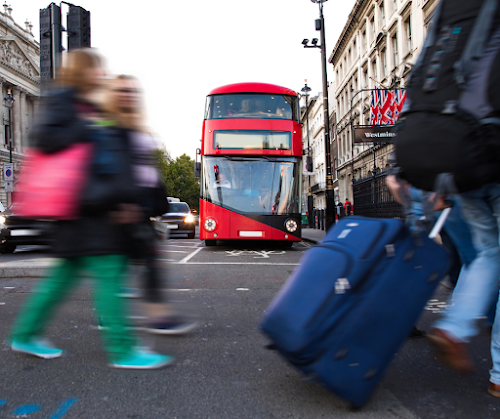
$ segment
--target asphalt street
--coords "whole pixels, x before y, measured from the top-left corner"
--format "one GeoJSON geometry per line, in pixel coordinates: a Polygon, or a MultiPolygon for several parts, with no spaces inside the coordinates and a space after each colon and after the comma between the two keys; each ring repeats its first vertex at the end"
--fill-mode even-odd
{"type": "MultiPolygon", "coordinates": [[[[478,373],[465,378],[441,366],[436,360],[425,339],[409,339],[398,354],[369,404],[359,411],[351,411],[348,404],[317,384],[308,381],[274,351],[266,349],[267,339],[257,330],[263,312],[312,244],[303,242],[287,249],[249,243],[227,242],[215,247],[206,247],[197,239],[181,239],[169,240],[163,251],[170,299],[181,309],[199,318],[199,327],[189,335],[178,337],[162,337],[138,334],[143,343],[160,352],[175,355],[175,365],[156,371],[124,371],[107,368],[105,355],[101,347],[92,307],[92,283],[86,280],[63,305],[47,332],[48,338],[68,352],[60,359],[44,360],[12,352],[4,342],[17,311],[36,283],[34,278],[0,278],[0,372],[0,418],[27,417],[31,419],[90,418],[122,419],[269,418],[353,418],[394,419],[473,418],[496,419],[500,418],[500,400],[487,394],[488,373],[491,363],[489,352],[489,332],[485,329],[470,345],[478,373]]],[[[443,310],[450,293],[447,288],[441,286],[426,308],[417,326],[427,330],[443,310]]],[[[49,255],[40,248],[22,248],[6,258],[11,262],[19,258],[28,261],[48,260],[49,255]]],[[[132,314],[141,315],[140,299],[130,300],[132,314]]]]}

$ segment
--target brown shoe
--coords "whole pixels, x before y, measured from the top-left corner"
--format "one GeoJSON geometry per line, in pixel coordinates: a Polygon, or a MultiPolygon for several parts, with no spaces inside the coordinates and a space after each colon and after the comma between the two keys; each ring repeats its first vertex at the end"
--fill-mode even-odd
{"type": "Polygon", "coordinates": [[[489,384],[488,393],[496,397],[500,398],[500,385],[490,382],[489,384]]]}
{"type": "Polygon", "coordinates": [[[475,368],[473,363],[469,356],[466,343],[459,341],[454,338],[447,332],[441,329],[434,328],[427,336],[438,352],[438,356],[442,362],[451,367],[462,374],[469,374],[475,372],[475,368]]]}

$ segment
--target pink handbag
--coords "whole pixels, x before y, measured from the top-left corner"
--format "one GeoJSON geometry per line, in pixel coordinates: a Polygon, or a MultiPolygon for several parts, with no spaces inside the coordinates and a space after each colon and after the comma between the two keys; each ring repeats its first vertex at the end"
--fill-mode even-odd
{"type": "Polygon", "coordinates": [[[93,145],[89,143],[78,143],[59,152],[48,154],[32,149],[27,151],[19,178],[15,186],[13,199],[15,215],[22,217],[35,219],[39,218],[61,220],[70,220],[78,218],[81,194],[88,176],[88,170],[93,151],[93,145]]]}

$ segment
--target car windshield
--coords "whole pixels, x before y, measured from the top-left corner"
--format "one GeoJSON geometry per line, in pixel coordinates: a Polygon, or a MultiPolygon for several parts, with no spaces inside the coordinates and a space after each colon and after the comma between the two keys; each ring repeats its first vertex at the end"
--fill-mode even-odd
{"type": "Polygon", "coordinates": [[[202,193],[203,199],[218,205],[242,213],[260,214],[265,215],[299,213],[300,203],[299,192],[301,175],[300,168],[296,158],[238,158],[205,156],[203,166],[202,193]]]}
{"type": "Polygon", "coordinates": [[[189,207],[186,203],[178,202],[171,203],[173,202],[169,203],[169,212],[172,213],[189,213],[189,207]]]}
{"type": "Polygon", "coordinates": [[[298,120],[298,102],[297,97],[288,95],[270,94],[257,94],[241,93],[239,94],[226,94],[210,96],[207,97],[205,113],[205,119],[234,119],[232,118],[269,119],[298,120]]]}

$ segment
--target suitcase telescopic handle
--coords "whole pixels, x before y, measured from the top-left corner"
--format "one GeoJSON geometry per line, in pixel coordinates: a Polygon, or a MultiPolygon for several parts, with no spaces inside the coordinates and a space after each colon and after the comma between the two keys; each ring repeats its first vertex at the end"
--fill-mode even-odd
{"type": "Polygon", "coordinates": [[[449,206],[444,209],[441,213],[433,228],[430,233],[428,237],[433,240],[436,238],[442,229],[450,212],[451,212],[452,208],[453,207],[449,206]]]}

